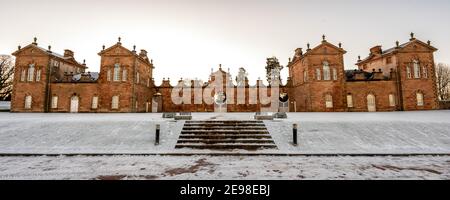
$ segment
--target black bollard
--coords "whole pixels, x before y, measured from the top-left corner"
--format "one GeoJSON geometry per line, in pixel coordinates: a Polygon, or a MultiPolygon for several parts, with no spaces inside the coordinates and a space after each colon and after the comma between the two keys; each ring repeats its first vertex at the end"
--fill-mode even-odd
{"type": "Polygon", "coordinates": [[[293,145],[295,145],[296,147],[297,143],[297,125],[295,122],[293,125],[293,145]]]}
{"type": "Polygon", "coordinates": [[[158,124],[156,125],[155,140],[155,145],[159,145],[160,131],[160,124],[158,124]]]}

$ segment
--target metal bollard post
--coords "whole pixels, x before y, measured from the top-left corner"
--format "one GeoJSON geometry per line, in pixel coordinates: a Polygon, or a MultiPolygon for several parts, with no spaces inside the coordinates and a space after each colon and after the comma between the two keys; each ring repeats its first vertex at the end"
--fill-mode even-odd
{"type": "Polygon", "coordinates": [[[160,131],[160,124],[156,124],[155,140],[155,145],[159,145],[160,131]]]}
{"type": "Polygon", "coordinates": [[[295,122],[293,125],[293,145],[296,146],[297,144],[297,125],[295,122]]]}

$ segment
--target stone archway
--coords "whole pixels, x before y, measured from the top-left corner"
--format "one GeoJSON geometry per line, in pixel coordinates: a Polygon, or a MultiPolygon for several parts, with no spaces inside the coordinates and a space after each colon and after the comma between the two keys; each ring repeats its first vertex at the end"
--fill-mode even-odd
{"type": "Polygon", "coordinates": [[[227,112],[227,105],[226,100],[227,102],[227,97],[225,92],[219,91],[221,92],[217,92],[214,96],[214,111],[217,112],[227,112]]]}
{"type": "Polygon", "coordinates": [[[281,94],[280,92],[279,99],[279,112],[289,112],[289,97],[287,93],[282,92],[281,94]]]}

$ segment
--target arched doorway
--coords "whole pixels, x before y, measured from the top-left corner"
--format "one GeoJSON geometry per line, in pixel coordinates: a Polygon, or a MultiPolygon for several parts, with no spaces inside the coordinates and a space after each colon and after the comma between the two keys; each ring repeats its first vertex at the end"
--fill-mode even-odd
{"type": "Polygon", "coordinates": [[[221,91],[219,92],[217,92],[214,96],[215,109],[213,110],[216,112],[227,112],[227,106],[226,99],[227,101],[226,93],[221,91]]]}
{"type": "Polygon", "coordinates": [[[70,102],[70,112],[72,113],[76,113],[78,112],[79,104],[79,97],[75,95],[71,97],[70,102]]]}
{"type": "Polygon", "coordinates": [[[279,99],[279,112],[289,112],[289,97],[287,93],[282,92],[281,94],[280,92],[279,99]]]}
{"type": "Polygon", "coordinates": [[[368,111],[371,112],[376,112],[376,100],[374,95],[373,94],[369,94],[367,97],[367,103],[368,111]]]}
{"type": "Polygon", "coordinates": [[[157,92],[159,93],[154,94],[152,98],[151,107],[151,111],[154,113],[161,112],[162,110],[162,97],[161,93],[157,92]]]}

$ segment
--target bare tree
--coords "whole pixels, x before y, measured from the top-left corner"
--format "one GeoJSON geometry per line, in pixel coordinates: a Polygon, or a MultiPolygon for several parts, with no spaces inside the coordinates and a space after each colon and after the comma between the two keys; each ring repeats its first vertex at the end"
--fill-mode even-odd
{"type": "Polygon", "coordinates": [[[439,63],[436,68],[437,84],[438,95],[440,100],[450,100],[450,68],[447,64],[441,63],[439,63]]]}
{"type": "Polygon", "coordinates": [[[14,61],[12,57],[8,55],[0,55],[0,100],[9,100],[11,97],[13,83],[14,69],[14,61]]]}

